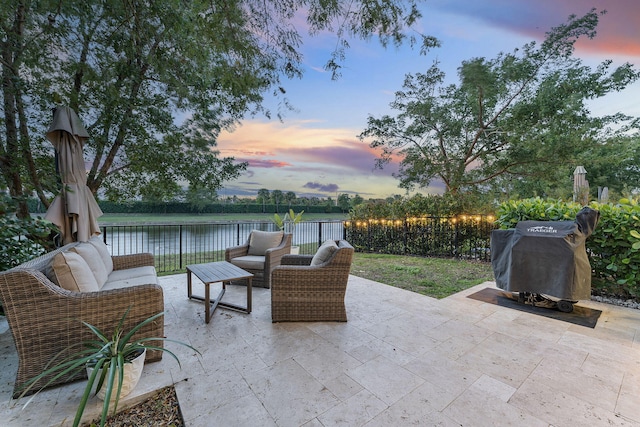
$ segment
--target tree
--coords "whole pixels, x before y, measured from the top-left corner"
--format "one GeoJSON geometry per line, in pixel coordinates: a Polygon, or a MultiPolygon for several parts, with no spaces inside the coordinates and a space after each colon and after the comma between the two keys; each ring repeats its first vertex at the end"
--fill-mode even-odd
{"type": "Polygon", "coordinates": [[[349,195],[345,193],[341,193],[343,194],[339,194],[337,200],[337,204],[343,212],[347,212],[350,209],[351,205],[351,201],[349,195]]]}
{"type": "Polygon", "coordinates": [[[291,208],[293,201],[294,203],[297,197],[294,191],[287,191],[284,195],[284,200],[288,203],[288,207],[291,208]]]}
{"type": "Polygon", "coordinates": [[[284,195],[282,191],[276,189],[271,192],[271,199],[274,204],[275,204],[276,208],[276,212],[278,212],[279,205],[284,199],[284,195]]]}
{"type": "MultiPolygon", "coordinates": [[[[58,191],[53,175],[51,148],[42,137],[51,118],[51,108],[58,104],[67,104],[77,111],[92,137],[85,148],[90,165],[87,184],[94,193],[103,192],[114,199],[158,196],[157,187],[163,186],[163,197],[180,190],[171,182],[186,182],[197,189],[217,190],[222,182],[238,177],[247,166],[230,158],[221,158],[215,149],[217,136],[222,129],[231,129],[247,114],[272,114],[261,106],[265,95],[283,98],[282,105],[287,105],[282,79],[302,77],[301,36],[293,24],[301,12],[306,14],[308,30],[313,35],[328,31],[335,32],[338,42],[325,67],[337,76],[351,37],[366,39],[377,34],[382,44],[418,43],[403,32],[420,17],[415,0],[358,0],[350,3],[303,0],[284,2],[227,1],[153,2],[107,0],[75,2],[18,0],[1,5],[0,11],[3,132],[0,141],[0,165],[3,180],[15,200],[34,190],[46,205],[49,195],[58,191]]],[[[422,37],[422,48],[437,44],[432,38],[422,37]]],[[[20,215],[29,215],[25,203],[21,203],[20,215]]]]}
{"type": "Polygon", "coordinates": [[[593,10],[581,18],[570,17],[567,23],[551,30],[539,47],[533,42],[509,54],[500,53],[496,59],[476,58],[463,62],[458,70],[459,84],[445,85],[445,75],[435,63],[426,73],[406,76],[402,91],[397,92],[392,108],[401,112],[395,117],[369,118],[367,127],[359,137],[363,139],[371,138],[370,147],[383,149],[377,164],[381,168],[396,153],[402,157],[398,177],[402,188],[427,187],[432,180],[441,179],[446,186],[446,191],[454,194],[463,191],[487,191],[494,184],[506,185],[509,179],[535,181],[551,175],[559,167],[598,142],[606,140],[611,134],[609,126],[629,119],[621,114],[597,118],[591,118],[584,101],[623,89],[639,77],[639,73],[627,63],[609,72],[611,61],[604,61],[594,71],[572,56],[575,42],[580,37],[594,38],[599,15],[593,10]]]}
{"type": "Polygon", "coordinates": [[[262,204],[262,212],[265,213],[265,206],[268,201],[269,203],[270,197],[270,193],[268,189],[263,188],[258,191],[257,197],[257,201],[262,204]]]}

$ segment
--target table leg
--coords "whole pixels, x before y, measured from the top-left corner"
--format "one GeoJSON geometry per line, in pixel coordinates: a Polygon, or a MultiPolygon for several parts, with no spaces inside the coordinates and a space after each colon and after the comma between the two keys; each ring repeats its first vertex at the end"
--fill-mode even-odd
{"type": "Polygon", "coordinates": [[[252,278],[250,277],[248,278],[247,279],[247,313],[250,313],[252,309],[252,278]]]}
{"type": "Polygon", "coordinates": [[[210,321],[211,316],[210,309],[210,288],[209,283],[205,283],[205,301],[204,299],[205,307],[205,322],[208,324],[210,321]]]}
{"type": "Polygon", "coordinates": [[[192,275],[191,271],[187,269],[187,286],[188,298],[190,299],[192,296],[192,275]]]}

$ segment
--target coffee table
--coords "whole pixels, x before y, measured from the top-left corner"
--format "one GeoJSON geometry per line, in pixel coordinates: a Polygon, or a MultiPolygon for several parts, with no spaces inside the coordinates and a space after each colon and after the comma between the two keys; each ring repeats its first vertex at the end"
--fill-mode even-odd
{"type": "Polygon", "coordinates": [[[188,298],[204,301],[205,305],[205,322],[208,324],[215,309],[220,306],[240,311],[247,313],[251,313],[252,281],[253,274],[225,261],[207,263],[186,265],[187,277],[187,288],[188,298]],[[245,307],[221,301],[226,289],[226,284],[231,280],[247,279],[247,301],[245,307]],[[192,273],[205,284],[205,297],[192,294],[192,273]],[[216,299],[211,299],[210,294],[210,284],[219,282],[222,282],[222,288],[216,299]]]}

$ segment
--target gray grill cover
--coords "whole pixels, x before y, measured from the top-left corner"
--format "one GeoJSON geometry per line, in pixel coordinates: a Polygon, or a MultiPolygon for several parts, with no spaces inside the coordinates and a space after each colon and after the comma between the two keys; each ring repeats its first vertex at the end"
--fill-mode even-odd
{"type": "Polygon", "coordinates": [[[578,214],[575,221],[522,221],[517,224],[515,229],[501,230],[493,230],[491,237],[491,246],[492,266],[497,286],[502,289],[513,292],[527,292],[547,295],[573,301],[591,299],[591,268],[585,246],[586,239],[593,233],[599,217],[598,211],[585,207],[578,214]]]}

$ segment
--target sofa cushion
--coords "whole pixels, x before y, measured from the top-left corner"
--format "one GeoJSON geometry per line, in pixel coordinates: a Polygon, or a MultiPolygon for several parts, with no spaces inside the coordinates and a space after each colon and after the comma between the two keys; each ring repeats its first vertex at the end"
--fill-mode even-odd
{"type": "Polygon", "coordinates": [[[312,266],[319,265],[324,263],[329,260],[334,253],[338,250],[338,246],[336,244],[334,240],[326,240],[318,249],[316,253],[313,257],[310,264],[312,266]]]}
{"type": "Polygon", "coordinates": [[[249,244],[248,255],[265,256],[267,249],[274,248],[281,244],[283,237],[283,231],[269,232],[254,230],[251,233],[249,244]]]}
{"type": "Polygon", "coordinates": [[[101,290],[107,290],[130,287],[148,284],[158,284],[158,282],[155,268],[152,266],[143,266],[120,270],[115,270],[110,274],[108,279],[101,290]]]}
{"type": "Polygon", "coordinates": [[[102,287],[107,280],[108,274],[101,256],[96,248],[91,244],[87,242],[83,242],[70,249],[70,251],[77,253],[84,259],[93,273],[99,286],[102,287]]]}
{"type": "Polygon", "coordinates": [[[156,269],[152,266],[141,266],[127,269],[115,270],[110,274],[108,278],[107,283],[116,281],[125,280],[130,278],[147,277],[154,277],[153,281],[148,283],[156,284],[157,280],[155,279],[156,275],[156,269]]]}
{"type": "Polygon", "coordinates": [[[58,285],[67,290],[79,292],[92,292],[99,291],[100,287],[97,282],[95,276],[86,262],[78,253],[68,251],[56,254],[52,262],[52,270],[56,280],[55,281],[58,285]]]}
{"type": "Polygon", "coordinates": [[[104,242],[100,236],[95,236],[89,239],[89,243],[93,245],[97,249],[100,256],[106,268],[107,274],[110,274],[113,270],[113,261],[110,253],[107,246],[104,242]]]}
{"type": "Polygon", "coordinates": [[[240,268],[247,270],[264,270],[265,256],[247,255],[249,256],[244,256],[233,258],[230,262],[240,268]]]}

